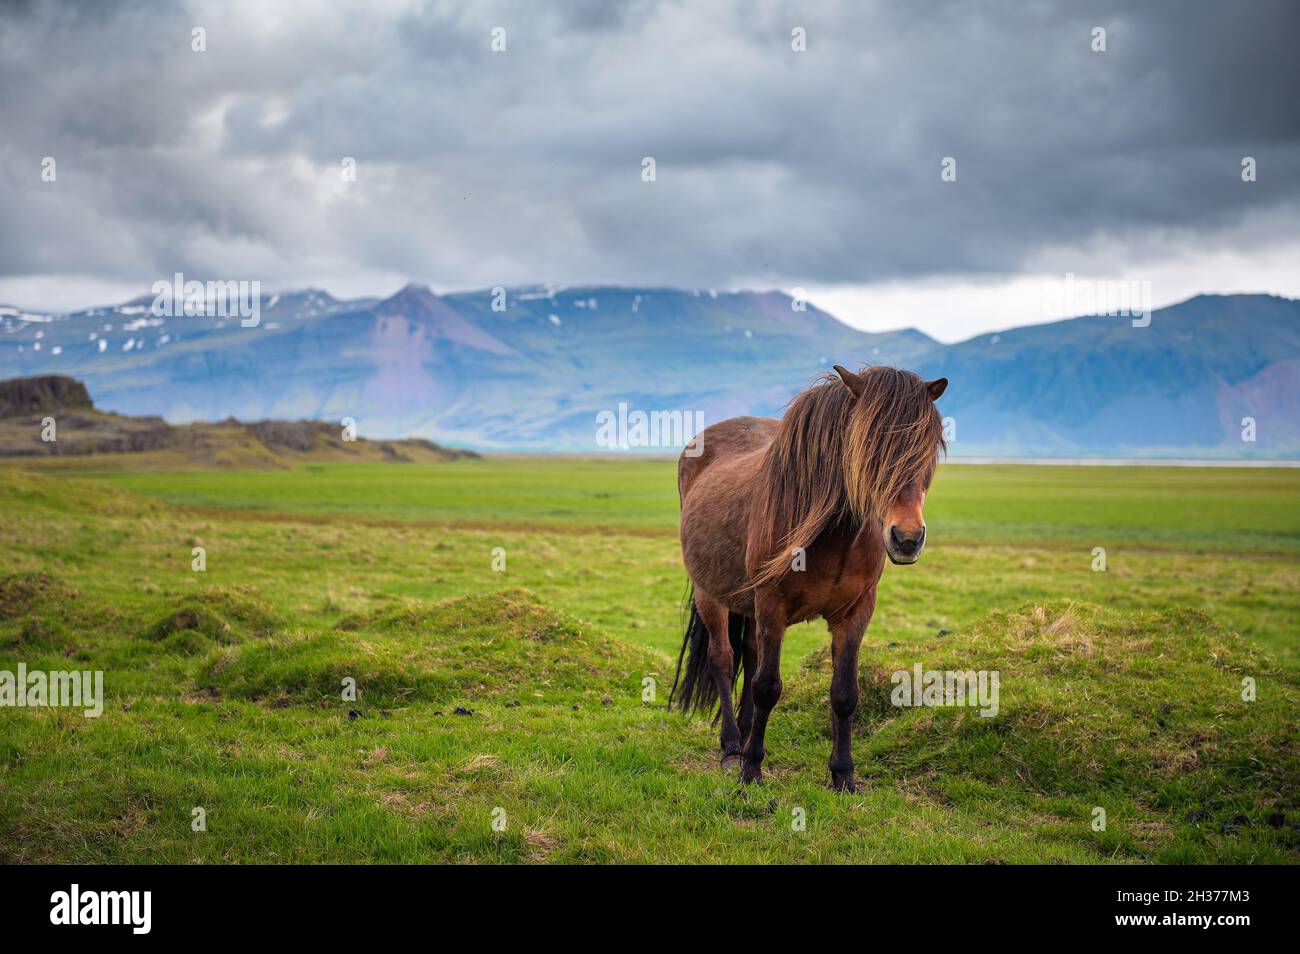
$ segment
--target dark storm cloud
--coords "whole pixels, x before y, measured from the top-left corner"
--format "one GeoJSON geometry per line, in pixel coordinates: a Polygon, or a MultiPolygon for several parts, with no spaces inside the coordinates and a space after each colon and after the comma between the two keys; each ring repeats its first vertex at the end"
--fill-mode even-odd
{"type": "Polygon", "coordinates": [[[1294,2],[1198,3],[606,3],[363,3],[21,4],[0,13],[0,193],[7,227],[0,231],[0,276],[76,274],[147,283],[174,270],[291,283],[307,274],[401,273],[456,287],[541,281],[702,285],[851,283],[964,274],[1014,274],[1038,251],[1105,241],[1199,247],[1248,220],[1261,241],[1300,232],[1300,126],[1294,99],[1300,65],[1290,46],[1300,31],[1300,8],[1294,2]],[[1239,162],[1247,154],[1259,160],[1259,182],[1242,184],[1239,162]],[[945,155],[958,159],[958,182],[941,183],[938,166],[945,155]],[[656,158],[658,181],[641,181],[641,157],[656,158]],[[39,180],[45,155],[59,163],[56,183],[39,180]],[[1090,49],[1092,27],[1107,28],[1107,52],[1090,49]],[[789,48],[794,26],[807,29],[807,53],[789,48]],[[506,29],[507,53],[490,51],[490,32],[506,29]],[[207,52],[191,51],[191,29],[207,31],[207,52]],[[341,181],[344,156],[357,159],[357,181],[341,181]]]}

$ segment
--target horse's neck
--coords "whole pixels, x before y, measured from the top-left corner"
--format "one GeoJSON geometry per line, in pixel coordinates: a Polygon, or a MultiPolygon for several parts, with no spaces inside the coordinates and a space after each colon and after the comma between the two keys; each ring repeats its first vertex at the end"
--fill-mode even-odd
{"type": "Polygon", "coordinates": [[[870,520],[860,523],[853,523],[846,518],[829,525],[819,537],[819,541],[827,543],[838,543],[848,546],[853,546],[865,540],[869,532],[873,530],[874,521],[870,520]]]}

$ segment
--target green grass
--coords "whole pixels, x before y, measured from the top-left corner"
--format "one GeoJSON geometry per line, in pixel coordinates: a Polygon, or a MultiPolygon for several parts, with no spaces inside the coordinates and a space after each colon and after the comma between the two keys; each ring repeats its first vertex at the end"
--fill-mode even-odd
{"type": "Polygon", "coordinates": [[[0,861],[102,861],[1293,861],[1300,857],[1296,720],[1300,691],[1299,471],[944,466],[926,505],[931,541],[916,567],[887,569],[861,663],[862,705],[855,744],[861,793],[840,796],[825,787],[829,747],[824,624],[795,627],[786,641],[786,692],[770,724],[768,781],[747,791],[717,768],[714,730],[665,711],[684,583],[676,541],[676,495],[671,461],[490,460],[430,466],[329,464],[274,472],[56,472],[12,467],[0,483],[0,669],[105,669],[107,706],[99,720],[66,710],[0,708],[0,861]],[[1000,670],[1000,714],[985,720],[966,707],[899,709],[888,704],[889,673],[919,661],[935,668],[1000,670]],[[207,549],[207,572],[191,571],[192,547],[207,549]],[[1107,548],[1107,572],[1092,571],[1092,547],[1107,548]],[[191,832],[191,811],[205,808],[208,831],[191,832]],[[1257,701],[1242,701],[1242,678],[1256,680],[1257,701]],[[357,701],[340,698],[345,678],[356,679],[357,701]],[[1096,807],[1107,810],[1106,831],[1091,828],[1096,807]],[[506,572],[492,570],[496,547],[506,551],[506,572]]]}
{"type": "Polygon", "coordinates": [[[504,526],[605,526],[676,531],[677,497],[673,462],[657,459],[593,459],[493,458],[479,461],[460,461],[438,468],[359,464],[316,464],[293,470],[227,471],[111,471],[100,476],[120,487],[153,496],[179,506],[233,508],[300,514],[357,516],[372,520],[425,521],[469,521],[504,526]]]}
{"type": "MultiPolygon", "coordinates": [[[[246,509],[281,513],[354,516],[372,520],[473,522],[481,525],[559,527],[612,527],[676,533],[677,503],[674,461],[659,459],[586,459],[498,458],[479,461],[461,461],[434,468],[362,464],[317,464],[294,470],[230,471],[108,471],[97,475],[117,486],[183,506],[246,509]]],[[[1125,545],[1137,549],[1175,549],[1300,555],[1300,525],[1295,504],[1300,492],[1300,469],[1142,467],[1051,467],[949,464],[941,467],[928,503],[928,520],[941,540],[954,543],[1125,545]]]]}

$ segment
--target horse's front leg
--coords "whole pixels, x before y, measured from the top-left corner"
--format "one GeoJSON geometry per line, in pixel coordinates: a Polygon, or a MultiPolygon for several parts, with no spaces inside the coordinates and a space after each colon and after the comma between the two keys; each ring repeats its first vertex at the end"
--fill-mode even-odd
{"type": "Polygon", "coordinates": [[[875,607],[875,588],[871,587],[851,610],[847,616],[830,624],[833,667],[830,691],[832,749],[829,765],[833,788],[839,791],[855,792],[855,768],[852,756],[852,727],[859,701],[858,672],[859,647],[875,607]]]}
{"type": "Polygon", "coordinates": [[[753,721],[754,709],[753,692],[754,678],[757,668],[756,630],[753,619],[749,616],[747,623],[748,636],[743,643],[742,650],[745,678],[740,700],[737,721],[740,737],[742,742],[748,738],[753,721]]]}
{"type": "Polygon", "coordinates": [[[761,765],[765,756],[764,739],[768,718],[780,697],[783,686],[780,674],[780,657],[786,622],[784,609],[775,598],[766,600],[756,596],[755,630],[756,664],[754,672],[747,675],[747,684],[752,679],[752,720],[742,754],[742,782],[761,781],[761,765]]]}

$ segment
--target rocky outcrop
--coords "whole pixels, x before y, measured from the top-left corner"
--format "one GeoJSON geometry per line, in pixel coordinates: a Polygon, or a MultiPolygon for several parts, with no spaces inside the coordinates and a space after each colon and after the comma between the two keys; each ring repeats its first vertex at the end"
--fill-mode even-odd
{"type": "Polygon", "coordinates": [[[96,411],[83,383],[70,377],[51,376],[0,381],[0,457],[39,457],[161,453],[165,463],[181,466],[234,466],[267,467],[286,466],[299,459],[378,460],[405,462],[434,462],[479,456],[473,452],[447,448],[422,439],[384,441],[344,440],[340,425],[317,421],[259,421],[246,424],[232,418],[217,423],[204,422],[174,426],[157,416],[137,417],[96,411]]]}
{"type": "Polygon", "coordinates": [[[84,384],[74,378],[56,375],[0,380],[0,418],[18,417],[72,410],[93,410],[93,404],[84,384]]]}

